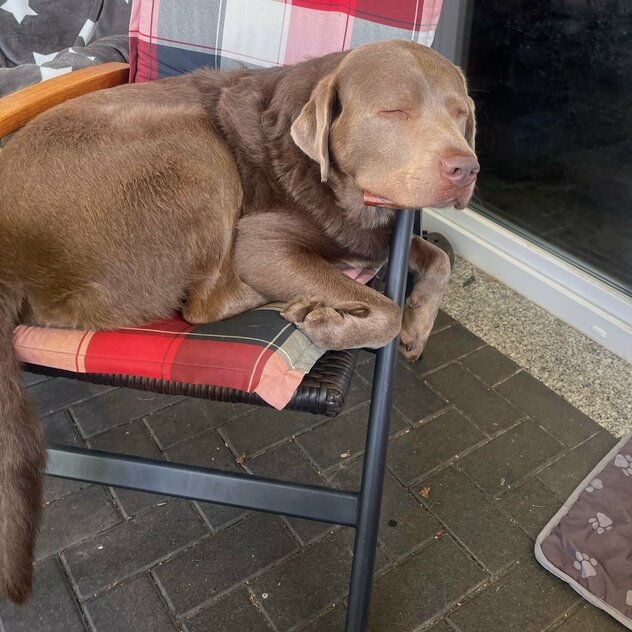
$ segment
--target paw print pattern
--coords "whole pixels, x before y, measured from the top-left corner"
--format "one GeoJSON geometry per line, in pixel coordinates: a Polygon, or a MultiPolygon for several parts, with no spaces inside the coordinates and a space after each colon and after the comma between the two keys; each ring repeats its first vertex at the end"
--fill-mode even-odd
{"type": "Polygon", "coordinates": [[[597,490],[602,490],[604,486],[603,487],[603,482],[599,479],[593,479],[586,488],[586,492],[592,493],[597,490]]]}
{"type": "Polygon", "coordinates": [[[585,579],[591,577],[596,576],[596,572],[595,568],[598,562],[593,558],[591,558],[587,555],[576,551],[576,561],[574,562],[574,566],[576,569],[581,571],[581,577],[585,579]]]}
{"type": "Polygon", "coordinates": [[[617,455],[614,462],[616,466],[622,468],[625,476],[632,476],[632,456],[628,455],[618,454],[617,455]]]}
{"type": "Polygon", "coordinates": [[[589,519],[589,522],[594,530],[600,535],[613,529],[613,521],[606,515],[602,513],[598,512],[595,517],[589,519]]]}

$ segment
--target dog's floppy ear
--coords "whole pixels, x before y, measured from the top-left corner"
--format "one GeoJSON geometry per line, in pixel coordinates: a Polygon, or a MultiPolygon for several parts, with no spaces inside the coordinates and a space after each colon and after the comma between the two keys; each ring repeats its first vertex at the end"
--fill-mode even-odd
{"type": "Polygon", "coordinates": [[[475,104],[473,100],[469,97],[468,98],[469,110],[466,125],[465,134],[465,138],[468,144],[473,151],[475,148],[476,121],[475,116],[475,104]]]}
{"type": "Polygon", "coordinates": [[[305,105],[291,127],[291,136],[298,147],[311,158],[320,164],[321,181],[326,183],[329,173],[329,132],[332,119],[333,102],[336,97],[336,79],[334,74],[330,74],[319,81],[313,91],[309,100],[305,105]]]}

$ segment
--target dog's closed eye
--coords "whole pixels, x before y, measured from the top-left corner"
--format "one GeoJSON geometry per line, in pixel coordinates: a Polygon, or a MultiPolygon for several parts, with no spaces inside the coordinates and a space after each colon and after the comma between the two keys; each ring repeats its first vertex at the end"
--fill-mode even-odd
{"type": "Polygon", "coordinates": [[[378,111],[378,115],[390,118],[398,119],[403,120],[410,120],[410,114],[402,109],[389,109],[385,110],[378,111]]]}

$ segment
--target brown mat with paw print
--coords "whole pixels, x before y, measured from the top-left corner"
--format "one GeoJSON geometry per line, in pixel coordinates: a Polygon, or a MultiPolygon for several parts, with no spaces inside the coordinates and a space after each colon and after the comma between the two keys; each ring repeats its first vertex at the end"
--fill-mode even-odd
{"type": "Polygon", "coordinates": [[[551,520],[537,538],[535,548],[536,559],[548,570],[566,582],[592,604],[604,610],[628,628],[632,630],[632,433],[619,442],[590,473],[551,520]]]}

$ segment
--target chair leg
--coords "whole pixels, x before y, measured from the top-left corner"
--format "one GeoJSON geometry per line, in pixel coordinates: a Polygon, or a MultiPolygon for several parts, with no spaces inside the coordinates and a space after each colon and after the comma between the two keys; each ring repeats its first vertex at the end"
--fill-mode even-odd
{"type": "Polygon", "coordinates": [[[378,350],[373,385],[373,395],[369,419],[368,434],[359,504],[359,511],[356,534],[347,613],[346,632],[364,632],[367,626],[376,552],[382,494],[389,434],[392,384],[397,351],[397,340],[385,348],[378,350]]]}
{"type": "MultiPolygon", "coordinates": [[[[375,560],[389,432],[393,382],[398,350],[398,337],[387,346],[378,350],[374,375],[361,489],[359,497],[359,505],[345,632],[364,632],[367,626],[375,560]]],[[[411,236],[414,216],[412,212],[399,211],[391,245],[385,294],[399,305],[403,304],[411,236]]]]}

